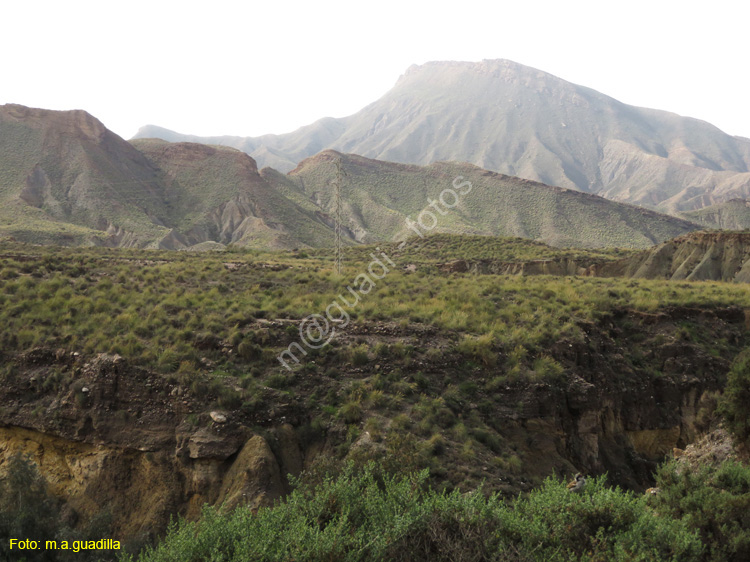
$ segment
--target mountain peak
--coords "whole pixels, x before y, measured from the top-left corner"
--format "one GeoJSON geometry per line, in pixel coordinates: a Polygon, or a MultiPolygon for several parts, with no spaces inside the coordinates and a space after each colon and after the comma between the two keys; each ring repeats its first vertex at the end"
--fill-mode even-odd
{"type": "Polygon", "coordinates": [[[326,149],[315,155],[304,159],[293,170],[288,173],[295,174],[309,166],[315,166],[327,162],[333,162],[339,159],[343,160],[348,156],[332,149],[326,149]]]}
{"type": "Polygon", "coordinates": [[[148,124],[139,128],[136,134],[133,138],[138,139],[156,138],[171,142],[177,142],[184,140],[184,136],[171,130],[156,125],[148,124]]]}
{"type": "Polygon", "coordinates": [[[224,137],[203,139],[164,133],[157,135],[170,141],[185,140],[225,144],[244,150],[256,159],[260,167],[271,166],[282,171],[292,170],[305,159],[327,148],[383,161],[425,165],[438,161],[466,161],[486,170],[594,194],[674,214],[694,210],[729,199],[750,197],[750,142],[726,134],[707,123],[671,113],[626,105],[608,96],[537,69],[506,59],[488,59],[477,62],[457,61],[433,61],[409,67],[389,92],[354,115],[339,119],[322,120],[288,134],[251,138],[224,137]]]}
{"type": "Polygon", "coordinates": [[[548,87],[553,84],[567,88],[576,86],[558,77],[538,69],[507,59],[485,59],[479,62],[461,61],[432,61],[419,65],[411,65],[401,77],[396,85],[423,79],[433,80],[443,76],[449,83],[456,78],[486,81],[484,86],[491,86],[492,81],[496,81],[508,83],[522,83],[535,88],[548,87]]]}
{"type": "Polygon", "coordinates": [[[32,108],[17,104],[7,104],[0,106],[0,119],[9,121],[24,122],[34,126],[58,131],[59,133],[71,135],[97,142],[101,141],[109,131],[99,120],[84,110],[66,110],[62,111],[32,108]]]}
{"type": "Polygon", "coordinates": [[[480,61],[431,61],[421,64],[412,64],[404,74],[412,74],[421,71],[435,68],[448,70],[453,69],[482,71],[511,70],[518,72],[527,72],[544,73],[536,69],[508,59],[499,58],[501,59],[484,59],[480,61]]]}

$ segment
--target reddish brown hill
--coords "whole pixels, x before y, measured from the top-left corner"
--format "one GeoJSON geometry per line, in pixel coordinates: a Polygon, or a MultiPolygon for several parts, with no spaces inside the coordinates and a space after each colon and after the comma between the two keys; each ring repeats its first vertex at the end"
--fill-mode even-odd
{"type": "Polygon", "coordinates": [[[302,209],[270,186],[260,177],[254,159],[234,149],[183,143],[174,145],[160,141],[138,141],[137,148],[111,132],[98,120],[84,111],[53,111],[14,105],[0,106],[0,234],[29,242],[42,243],[181,248],[205,242],[231,243],[268,248],[285,248],[319,245],[332,238],[324,221],[314,213],[302,209]]]}

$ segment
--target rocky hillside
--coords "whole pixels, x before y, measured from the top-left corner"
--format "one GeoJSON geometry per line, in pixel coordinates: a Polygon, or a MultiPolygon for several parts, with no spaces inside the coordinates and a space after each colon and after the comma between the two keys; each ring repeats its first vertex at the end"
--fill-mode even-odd
{"type": "Polygon", "coordinates": [[[174,218],[174,229],[171,237],[161,242],[161,247],[187,247],[211,241],[226,245],[231,244],[269,249],[276,249],[328,245],[331,239],[330,219],[315,209],[306,209],[287,198],[262,178],[253,159],[238,150],[190,143],[169,143],[153,139],[132,142],[135,146],[159,172],[159,177],[169,192],[176,194],[171,205],[174,218]]]}
{"type": "MultiPolygon", "coordinates": [[[[651,485],[654,468],[674,448],[690,444],[701,431],[708,394],[722,388],[731,360],[747,345],[748,291],[735,284],[673,283],[665,280],[446,275],[436,270],[413,271],[407,249],[372,289],[354,280],[373,270],[371,257],[358,247],[347,251],[343,278],[360,290],[344,290],[341,276],[333,275],[330,259],[301,252],[168,252],[97,248],[52,248],[0,240],[0,477],[15,454],[29,455],[60,502],[71,527],[107,510],[113,517],[112,536],[121,539],[159,534],[174,514],[195,518],[204,503],[267,505],[290,489],[286,475],[317,467],[338,469],[344,459],[361,464],[372,458],[401,470],[430,469],[435,487],[470,491],[481,485],[512,498],[552,475],[561,478],[582,470],[594,476],[607,472],[611,482],[639,491],[651,485]],[[325,347],[305,340],[304,320],[317,311],[339,320],[325,347]],[[288,370],[278,360],[284,352],[297,352],[297,361],[286,355],[288,370]]],[[[553,249],[522,241],[482,243],[477,237],[471,245],[481,255],[532,254],[554,257],[553,249]]],[[[451,244],[447,235],[431,242],[451,244]]]]}
{"type": "Polygon", "coordinates": [[[166,193],[156,171],[144,156],[131,145],[106,129],[102,123],[83,111],[57,112],[12,105],[0,106],[0,231],[4,234],[41,242],[81,243],[88,241],[106,243],[110,240],[123,244],[136,244],[138,235],[152,239],[165,236],[170,230],[164,226],[168,214],[166,193]]]}
{"type": "MultiPolygon", "coordinates": [[[[296,398],[268,387],[263,392],[262,406],[249,416],[245,406],[211,411],[206,407],[220,392],[220,388],[199,392],[147,369],[135,367],[117,354],[88,357],[62,350],[38,349],[14,360],[15,372],[4,378],[0,419],[0,467],[18,452],[32,456],[54,495],[65,500],[71,521],[90,519],[107,506],[114,517],[113,535],[125,539],[158,537],[176,513],[195,520],[204,504],[267,506],[290,491],[287,474],[295,474],[345,450],[351,459],[384,454],[387,446],[373,428],[402,422],[386,408],[373,407],[366,415],[374,421],[352,442],[343,422],[334,422],[325,430],[310,428],[317,411],[304,403],[311,386],[296,398]],[[50,383],[63,376],[69,384],[50,383]]],[[[608,473],[611,482],[639,490],[650,486],[653,469],[676,447],[684,447],[698,436],[704,394],[721,389],[729,361],[712,355],[704,343],[678,340],[674,335],[686,325],[731,341],[733,350],[743,338],[745,317],[740,309],[716,310],[676,309],[653,315],[622,311],[582,326],[585,342],[562,342],[547,351],[567,370],[562,381],[508,381],[492,391],[491,401],[501,406],[485,412],[486,392],[457,398],[438,413],[445,418],[473,416],[467,424],[486,423],[490,429],[471,430],[478,450],[459,454],[452,443],[440,444],[436,454],[455,467],[444,477],[458,485],[461,477],[489,479],[488,486],[512,497],[553,473],[566,475],[582,469],[592,474],[608,473]],[[636,334],[641,365],[632,363],[636,334]],[[654,378],[651,368],[664,373],[654,378]]],[[[442,335],[417,329],[399,331],[398,337],[433,353],[431,361],[414,366],[431,379],[462,372],[458,358],[441,347],[442,335]]],[[[395,326],[359,322],[343,341],[365,338],[373,348],[391,341],[395,326]]],[[[324,376],[316,384],[328,392],[378,374],[374,364],[354,370],[343,364],[343,378],[324,376]]],[[[439,394],[443,382],[428,392],[439,394]]],[[[408,433],[422,433],[415,425],[408,433]]]]}
{"type": "Polygon", "coordinates": [[[292,170],[301,160],[328,148],[381,160],[424,165],[443,160],[464,161],[492,171],[601,195],[610,199],[638,204],[672,213],[695,210],[712,204],[750,196],[750,140],[727,135],[708,123],[662,111],[629,106],[603,94],[508,60],[488,60],[477,63],[461,62],[433,62],[409,68],[389,92],[354,115],[339,119],[326,118],[288,134],[250,138],[228,137],[192,137],[151,126],[143,127],[137,136],[228,145],[250,153],[262,166],[270,166],[283,171],[292,170]]]}
{"type": "Polygon", "coordinates": [[[231,243],[268,248],[282,248],[324,244],[330,237],[326,219],[299,207],[269,186],[259,175],[254,161],[242,152],[224,147],[185,144],[169,145],[162,141],[138,141],[137,148],[111,132],[99,121],[83,111],[60,112],[7,105],[0,108],[0,234],[26,241],[57,244],[182,248],[204,242],[231,243]]]}
{"type": "Polygon", "coordinates": [[[719,281],[743,283],[750,283],[750,233],[719,231],[699,231],[664,242],[649,249],[630,253],[625,257],[618,257],[613,254],[607,255],[586,254],[576,255],[572,253],[545,256],[545,251],[540,251],[538,256],[528,258],[505,256],[500,259],[490,256],[479,258],[455,258],[448,261],[432,260],[421,265],[436,265],[439,270],[445,273],[467,273],[501,275],[540,275],[664,279],[675,281],[719,281]]]}
{"type": "Polygon", "coordinates": [[[306,160],[285,176],[273,170],[263,169],[261,175],[287,197],[301,204],[313,202],[328,215],[333,211],[333,181],[337,173],[336,163],[340,162],[345,175],[342,190],[345,224],[350,235],[359,242],[370,243],[421,236],[437,232],[521,237],[541,241],[559,247],[570,246],[591,248],[613,246],[643,248],[698,228],[692,223],[637,207],[612,202],[599,197],[491,172],[469,164],[441,162],[422,167],[374,160],[350,154],[342,155],[333,151],[326,151],[306,160]],[[407,220],[422,222],[412,227],[407,226],[407,220]],[[442,193],[444,204],[439,202],[442,193]],[[430,201],[437,201],[432,208],[430,201]]]}
{"type": "Polygon", "coordinates": [[[723,203],[714,205],[695,211],[683,213],[683,216],[690,221],[700,224],[708,228],[734,230],[746,230],[750,229],[750,201],[742,199],[733,199],[723,203]]]}
{"type": "Polygon", "coordinates": [[[687,280],[707,280],[728,281],[746,283],[750,282],[750,233],[708,231],[692,233],[661,244],[654,248],[615,262],[604,264],[594,270],[594,275],[607,276],[619,276],[654,279],[687,280]]]}

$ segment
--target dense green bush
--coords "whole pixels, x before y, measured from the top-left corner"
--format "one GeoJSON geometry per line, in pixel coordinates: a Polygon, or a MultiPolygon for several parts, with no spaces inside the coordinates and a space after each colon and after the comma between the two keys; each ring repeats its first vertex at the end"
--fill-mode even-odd
{"type": "Polygon", "coordinates": [[[403,477],[384,476],[371,464],[359,472],[350,463],[337,478],[329,477],[314,487],[299,486],[283,503],[254,513],[242,507],[227,515],[208,507],[198,523],[174,523],[163,543],[140,554],[139,562],[259,561],[330,560],[462,561],[467,560],[527,561],[608,560],[701,560],[702,546],[696,533],[689,530],[684,522],[665,516],[658,517],[647,507],[645,498],[605,486],[603,477],[591,482],[583,494],[572,494],[559,482],[549,478],[540,489],[508,505],[496,496],[485,497],[480,490],[469,494],[434,492],[426,487],[427,471],[403,477]]]}
{"type": "Polygon", "coordinates": [[[719,412],[723,416],[729,431],[741,442],[747,442],[750,437],[750,350],[745,350],[735,358],[727,378],[727,383],[722,397],[719,403],[719,412]]]}
{"type": "Polygon", "coordinates": [[[706,549],[704,560],[719,562],[737,562],[750,560],[750,468],[734,461],[726,461],[718,467],[706,466],[692,468],[673,462],[662,465],[657,474],[657,483],[661,492],[653,498],[653,506],[661,517],[678,518],[684,521],[691,530],[698,531],[706,549]]]}
{"type": "Polygon", "coordinates": [[[350,402],[341,407],[339,413],[342,419],[348,424],[358,423],[362,420],[363,414],[362,409],[360,405],[354,402],[350,402]]]}

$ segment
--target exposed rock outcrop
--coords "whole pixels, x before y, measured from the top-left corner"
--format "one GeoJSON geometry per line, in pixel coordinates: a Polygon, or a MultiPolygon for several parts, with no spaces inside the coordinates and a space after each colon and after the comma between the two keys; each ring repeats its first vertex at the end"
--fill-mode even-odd
{"type": "Polygon", "coordinates": [[[512,262],[487,259],[481,260],[457,260],[437,265],[438,269],[445,273],[467,273],[509,275],[570,275],[604,277],[617,277],[698,281],[711,280],[750,283],[750,233],[725,231],[700,231],[676,238],[626,258],[610,261],[599,259],[578,260],[570,258],[561,258],[512,262]]]}
{"type": "Polygon", "coordinates": [[[703,231],[689,234],[663,243],[650,250],[643,251],[632,257],[614,262],[602,264],[591,271],[595,276],[613,277],[617,276],[643,278],[697,281],[712,280],[719,281],[750,282],[750,233],[718,231],[703,231]]]}
{"type": "Polygon", "coordinates": [[[180,387],[166,382],[163,378],[131,366],[118,355],[101,355],[88,362],[68,353],[38,350],[23,357],[23,371],[7,383],[3,391],[4,408],[0,420],[0,471],[9,458],[17,453],[28,454],[39,467],[54,494],[65,499],[69,506],[85,519],[106,508],[113,514],[117,536],[131,537],[155,535],[163,531],[171,516],[178,513],[194,519],[205,503],[246,503],[255,507],[269,504],[288,491],[286,473],[300,474],[302,450],[292,426],[280,428],[283,455],[276,456],[263,436],[227,418],[222,424],[201,413],[200,403],[180,387]],[[45,380],[49,375],[49,366],[67,365],[76,375],[76,381],[54,393],[45,390],[45,380]],[[197,427],[187,420],[191,414],[197,421],[197,427]]]}
{"type": "MultiPolygon", "coordinates": [[[[304,425],[310,415],[298,404],[277,402],[250,419],[239,411],[214,411],[213,419],[203,397],[198,397],[163,377],[132,366],[120,356],[102,355],[85,362],[77,353],[39,349],[18,358],[18,369],[3,382],[0,418],[0,473],[8,458],[18,452],[29,453],[53,489],[83,520],[108,505],[115,518],[115,532],[124,538],[161,532],[173,513],[196,518],[203,504],[266,506],[289,492],[288,474],[298,475],[317,455],[327,454],[347,441],[347,428],[334,426],[322,440],[300,439],[295,428],[304,425]],[[73,376],[56,384],[48,378],[62,371],[73,376]]],[[[739,308],[708,310],[680,308],[653,314],[619,311],[595,323],[583,324],[583,341],[561,341],[547,351],[567,372],[561,380],[514,380],[493,390],[493,411],[471,406],[523,460],[524,476],[505,474],[488,460],[482,469],[496,488],[512,496],[551,474],[608,473],[612,482],[640,491],[651,485],[654,468],[676,447],[684,448],[699,436],[698,415],[704,394],[722,389],[730,358],[717,356],[698,343],[676,338],[677,328],[687,322],[709,332],[736,352],[746,344],[745,312],[739,308]],[[639,367],[631,359],[635,352],[631,345],[638,345],[639,367]]],[[[408,337],[423,347],[435,344],[435,330],[416,330],[405,335],[399,325],[367,326],[352,323],[344,338],[365,338],[374,341],[408,337]]],[[[465,372],[444,358],[439,364],[417,366],[428,375],[465,372]]],[[[353,453],[369,448],[377,453],[379,445],[365,432],[352,448],[353,453]]],[[[489,380],[502,373],[489,366],[484,376],[489,380]]]]}
{"type": "Polygon", "coordinates": [[[255,161],[245,153],[232,149],[189,143],[170,144],[154,140],[137,142],[137,147],[114,134],[95,118],[84,111],[53,111],[14,105],[0,105],[0,168],[4,171],[0,183],[0,234],[9,234],[24,242],[180,249],[206,242],[235,243],[268,248],[289,248],[321,245],[330,238],[330,229],[312,212],[306,211],[271,187],[259,174],[255,161]]]}
{"type": "Polygon", "coordinates": [[[593,274],[593,263],[579,261],[569,258],[559,258],[557,259],[535,260],[520,262],[507,262],[488,259],[482,260],[456,260],[438,265],[438,269],[445,273],[468,273],[506,275],[555,275],[560,276],[573,275],[588,276],[593,274]]]}

